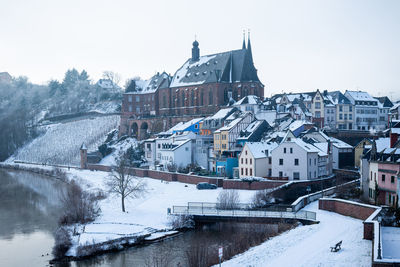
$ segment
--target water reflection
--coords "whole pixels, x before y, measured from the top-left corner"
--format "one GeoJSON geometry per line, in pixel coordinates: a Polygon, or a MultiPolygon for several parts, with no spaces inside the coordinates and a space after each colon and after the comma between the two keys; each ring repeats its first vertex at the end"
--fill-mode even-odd
{"type": "Polygon", "coordinates": [[[54,242],[53,233],[57,226],[57,222],[60,214],[59,197],[64,184],[51,178],[45,177],[39,175],[20,171],[16,172],[7,171],[0,169],[0,266],[45,266],[51,258],[51,249],[54,242]]]}

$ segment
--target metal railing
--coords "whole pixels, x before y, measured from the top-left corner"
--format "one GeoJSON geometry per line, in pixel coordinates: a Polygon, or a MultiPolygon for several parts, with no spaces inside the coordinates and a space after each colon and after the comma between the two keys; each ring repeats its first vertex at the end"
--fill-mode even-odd
{"type": "Polygon", "coordinates": [[[296,212],[288,211],[278,211],[266,210],[240,209],[240,207],[236,209],[225,209],[217,208],[217,203],[198,203],[189,202],[187,206],[173,206],[172,213],[176,215],[208,216],[245,217],[272,218],[300,219],[309,220],[316,220],[316,213],[309,211],[300,211],[296,212]]]}

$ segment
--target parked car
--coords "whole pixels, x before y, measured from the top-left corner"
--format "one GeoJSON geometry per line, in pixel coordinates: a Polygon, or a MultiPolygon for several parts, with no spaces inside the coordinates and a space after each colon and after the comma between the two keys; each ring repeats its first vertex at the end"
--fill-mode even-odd
{"type": "Polygon", "coordinates": [[[196,186],[196,187],[198,190],[209,189],[217,189],[217,186],[215,184],[211,184],[206,182],[201,182],[203,183],[198,183],[196,186]]]}

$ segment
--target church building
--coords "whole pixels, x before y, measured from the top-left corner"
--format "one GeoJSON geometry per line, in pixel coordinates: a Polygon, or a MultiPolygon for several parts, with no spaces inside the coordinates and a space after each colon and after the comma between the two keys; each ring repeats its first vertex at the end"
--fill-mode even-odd
{"type": "Polygon", "coordinates": [[[199,43],[196,39],[193,43],[191,56],[175,73],[172,77],[166,73],[158,73],[149,80],[145,81],[132,81],[123,96],[121,115],[120,134],[127,134],[135,136],[141,139],[145,138],[150,134],[159,132],[167,129],[180,121],[187,121],[195,117],[208,116],[215,113],[230,102],[236,101],[248,95],[256,95],[263,99],[264,95],[264,85],[260,82],[253,60],[250,38],[248,38],[247,45],[244,38],[241,49],[209,55],[200,56],[199,43]]]}

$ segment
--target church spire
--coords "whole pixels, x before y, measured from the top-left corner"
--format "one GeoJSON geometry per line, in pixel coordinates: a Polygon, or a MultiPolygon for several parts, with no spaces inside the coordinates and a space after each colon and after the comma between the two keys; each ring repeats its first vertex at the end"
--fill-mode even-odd
{"type": "Polygon", "coordinates": [[[250,30],[248,30],[248,39],[247,50],[249,54],[251,62],[253,62],[252,53],[250,39],[250,30]]]}
{"type": "Polygon", "coordinates": [[[242,49],[246,49],[245,40],[245,30],[243,30],[243,40],[242,49]]]}

